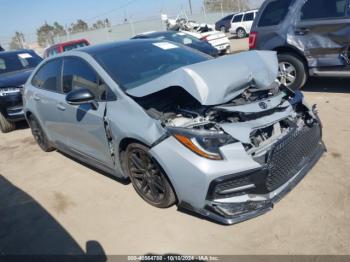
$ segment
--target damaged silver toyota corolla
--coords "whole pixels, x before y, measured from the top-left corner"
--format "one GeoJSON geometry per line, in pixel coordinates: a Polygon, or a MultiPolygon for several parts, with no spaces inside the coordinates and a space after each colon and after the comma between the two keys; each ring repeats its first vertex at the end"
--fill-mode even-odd
{"type": "Polygon", "coordinates": [[[176,203],[180,207],[224,224],[233,224],[259,215],[271,209],[276,202],[295,186],[318,160],[325,150],[322,140],[321,124],[315,107],[306,106],[302,93],[291,91],[277,83],[278,64],[275,52],[252,51],[214,59],[188,48],[169,42],[153,40],[133,40],[89,47],[65,53],[42,62],[29,79],[25,87],[24,100],[25,114],[35,138],[42,149],[48,151],[56,148],[88,164],[121,178],[129,178],[138,194],[147,202],[157,207],[166,208],[176,203]]]}

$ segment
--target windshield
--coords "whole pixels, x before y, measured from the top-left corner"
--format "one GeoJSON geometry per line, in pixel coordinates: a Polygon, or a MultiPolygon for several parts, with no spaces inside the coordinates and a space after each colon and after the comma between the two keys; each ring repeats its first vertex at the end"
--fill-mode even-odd
{"type": "Polygon", "coordinates": [[[212,58],[201,53],[176,45],[176,44],[164,41],[160,42],[139,42],[135,40],[134,42],[127,45],[122,46],[107,50],[101,53],[94,54],[95,58],[101,65],[124,90],[130,89],[146,83],[181,67],[201,62],[212,58]]]}
{"type": "Polygon", "coordinates": [[[66,44],[63,48],[64,51],[69,51],[74,49],[81,48],[89,45],[88,44],[87,42],[80,42],[78,43],[67,45],[66,44]]]}
{"type": "Polygon", "coordinates": [[[157,39],[165,39],[178,43],[185,45],[190,45],[198,43],[196,44],[202,44],[203,42],[196,38],[187,34],[180,32],[176,32],[178,33],[169,34],[165,36],[160,37],[157,39]]]}
{"type": "Polygon", "coordinates": [[[0,74],[4,74],[13,72],[21,70],[33,68],[37,66],[42,60],[39,56],[34,53],[30,52],[25,52],[25,51],[22,53],[0,53],[0,74]]]}

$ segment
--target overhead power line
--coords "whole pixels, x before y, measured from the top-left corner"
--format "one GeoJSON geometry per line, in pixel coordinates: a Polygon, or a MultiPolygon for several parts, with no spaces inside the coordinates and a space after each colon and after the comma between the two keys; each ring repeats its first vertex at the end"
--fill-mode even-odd
{"type": "Polygon", "coordinates": [[[104,13],[102,13],[93,17],[85,19],[87,21],[96,20],[94,19],[98,18],[102,16],[105,16],[116,11],[118,11],[124,9],[129,6],[133,4],[133,3],[137,1],[138,0],[131,0],[126,3],[116,8],[112,9],[111,10],[104,13]]]}

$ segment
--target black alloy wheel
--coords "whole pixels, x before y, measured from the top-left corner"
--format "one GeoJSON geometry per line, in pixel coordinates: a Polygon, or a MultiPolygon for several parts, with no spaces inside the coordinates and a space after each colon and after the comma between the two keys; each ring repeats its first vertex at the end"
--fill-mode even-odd
{"type": "Polygon", "coordinates": [[[176,200],[174,192],[164,172],[156,161],[148,154],[148,148],[140,144],[134,143],[128,146],[126,151],[127,171],[133,185],[138,194],[147,202],[152,205],[161,208],[166,208],[172,206],[176,200]]]}
{"type": "Polygon", "coordinates": [[[31,115],[28,120],[32,133],[33,136],[37,143],[43,151],[48,152],[55,150],[55,148],[51,146],[51,145],[48,140],[47,137],[44,132],[37,120],[35,119],[33,115],[31,115]]]}

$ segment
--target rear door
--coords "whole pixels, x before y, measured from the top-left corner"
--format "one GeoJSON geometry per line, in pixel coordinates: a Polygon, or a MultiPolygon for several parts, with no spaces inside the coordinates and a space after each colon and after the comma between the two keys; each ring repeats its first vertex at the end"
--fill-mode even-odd
{"type": "Polygon", "coordinates": [[[90,104],[85,104],[78,106],[68,104],[65,100],[60,101],[61,108],[62,128],[64,128],[66,140],[70,149],[79,154],[88,157],[98,164],[102,164],[111,168],[114,166],[106,133],[104,118],[107,100],[106,95],[107,87],[103,82],[98,75],[86,61],[78,57],[65,57],[63,65],[62,82],[62,90],[65,95],[74,89],[85,88],[89,89],[95,96],[98,106],[97,110],[90,104]]]}
{"type": "Polygon", "coordinates": [[[232,20],[231,27],[231,29],[232,33],[236,33],[237,27],[238,29],[240,25],[241,26],[243,15],[244,14],[238,14],[234,16],[232,20]]]}
{"type": "Polygon", "coordinates": [[[41,67],[33,78],[32,83],[33,86],[36,87],[33,92],[33,100],[35,111],[36,116],[47,132],[46,132],[49,137],[50,141],[55,142],[60,141],[66,137],[62,134],[61,117],[57,110],[57,101],[64,98],[61,92],[60,87],[60,80],[62,64],[62,59],[54,59],[46,63],[41,67]]]}
{"type": "Polygon", "coordinates": [[[256,13],[252,12],[248,12],[246,13],[245,13],[243,17],[243,21],[242,24],[247,34],[249,34],[251,30],[252,25],[254,20],[254,14],[256,13]]]}
{"type": "Polygon", "coordinates": [[[297,42],[302,43],[306,57],[308,58],[310,67],[337,67],[347,65],[349,64],[350,27],[349,8],[349,0],[308,0],[301,6],[300,13],[300,18],[294,31],[295,37],[297,42]]]}

